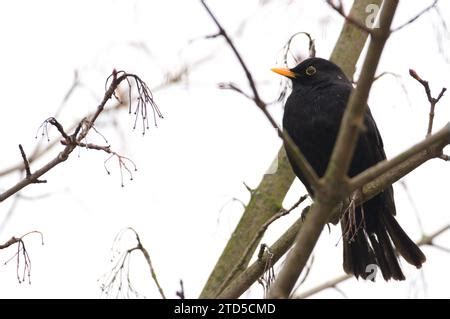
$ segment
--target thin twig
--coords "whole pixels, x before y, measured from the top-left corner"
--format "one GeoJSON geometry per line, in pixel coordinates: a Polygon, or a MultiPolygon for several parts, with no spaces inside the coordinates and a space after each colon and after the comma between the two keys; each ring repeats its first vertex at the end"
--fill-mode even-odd
{"type": "MultiPolygon", "coordinates": [[[[76,141],[76,145],[83,148],[95,150],[102,151],[110,155],[104,162],[104,168],[109,176],[111,172],[106,165],[112,158],[116,158],[118,161],[120,171],[121,179],[121,186],[124,187],[123,171],[127,172],[131,180],[133,180],[133,175],[132,171],[137,171],[136,164],[130,158],[121,155],[111,149],[110,145],[99,145],[91,143],[87,143],[76,141]],[[129,164],[133,167],[130,169],[129,164]]],[[[61,144],[63,145],[67,145],[67,141],[63,140],[62,139],[61,144]]]]}
{"type": "Polygon", "coordinates": [[[411,101],[409,96],[408,91],[403,81],[403,79],[401,75],[393,72],[385,71],[374,77],[374,82],[388,75],[393,76],[396,80],[400,86],[404,94],[406,99],[409,106],[411,106],[411,101]]]}
{"type": "Polygon", "coordinates": [[[25,281],[26,276],[30,285],[31,283],[31,259],[26,248],[24,240],[25,237],[32,234],[36,234],[40,235],[42,245],[44,245],[43,234],[39,231],[31,231],[19,237],[13,237],[3,244],[0,244],[0,249],[4,249],[9,247],[17,243],[17,249],[15,254],[5,262],[4,261],[4,265],[8,264],[11,260],[16,260],[16,274],[18,282],[21,283],[25,281]],[[20,272],[22,262],[23,259],[23,268],[20,272]]]}
{"type": "Polygon", "coordinates": [[[295,294],[295,293],[306,280],[309,276],[311,270],[314,263],[314,254],[312,255],[311,256],[309,264],[306,267],[305,273],[303,277],[298,283],[293,290],[292,294],[291,295],[295,294]]]}
{"type": "Polygon", "coordinates": [[[409,73],[414,79],[415,79],[423,86],[427,96],[427,98],[430,104],[429,120],[427,132],[426,136],[430,135],[432,132],[434,118],[435,112],[435,107],[436,105],[443,96],[446,90],[448,90],[444,87],[443,87],[437,98],[435,98],[431,96],[431,92],[428,81],[424,80],[419,76],[415,70],[411,69],[410,68],[409,73]]]}
{"type": "Polygon", "coordinates": [[[333,0],[327,0],[328,5],[338,13],[347,21],[356,27],[363,31],[369,33],[367,34],[372,34],[372,29],[361,23],[352,17],[346,14],[341,0],[338,1],[338,4],[335,4],[333,0]]]}
{"type": "Polygon", "coordinates": [[[147,250],[143,245],[137,232],[132,227],[128,227],[117,234],[113,246],[113,251],[115,254],[114,246],[119,244],[121,242],[124,235],[127,231],[131,231],[135,236],[137,243],[134,247],[127,249],[123,252],[119,252],[119,256],[110,271],[104,275],[104,282],[101,286],[102,291],[108,296],[114,292],[116,286],[117,291],[116,295],[117,297],[122,293],[126,293],[127,298],[130,291],[132,293],[136,296],[140,296],[139,292],[134,288],[130,278],[130,269],[129,265],[132,253],[135,251],[140,251],[143,255],[149,267],[152,278],[157,287],[159,293],[163,299],[166,299],[165,294],[159,282],[154,268],[151,261],[150,256],[147,250]],[[123,289],[123,281],[127,281],[127,289],[123,289]]]}
{"type": "MultiPolygon", "coordinates": [[[[21,144],[19,144],[19,147],[22,158],[24,164],[24,168],[26,173],[25,179],[30,179],[32,174],[30,169],[29,162],[27,158],[26,154],[21,144]]],[[[35,179],[35,180],[30,181],[33,183],[45,183],[48,181],[44,180],[35,179]]]]}
{"type": "Polygon", "coordinates": [[[247,98],[251,100],[253,100],[253,97],[252,97],[246,93],[234,83],[230,82],[226,83],[219,83],[218,85],[219,89],[227,90],[231,90],[237,92],[247,98]]]}
{"type": "Polygon", "coordinates": [[[26,174],[26,178],[29,178],[31,174],[31,173],[28,160],[21,144],[19,144],[19,147],[23,161],[25,169],[26,174]]]}
{"type": "Polygon", "coordinates": [[[184,284],[182,279],[181,278],[179,282],[180,284],[180,288],[177,292],[176,290],[176,295],[181,299],[185,299],[185,293],[184,284]]]}
{"type": "MultiPolygon", "coordinates": [[[[154,92],[165,88],[170,85],[178,83],[187,73],[188,67],[183,67],[180,71],[173,74],[167,74],[166,79],[159,84],[151,88],[151,91],[154,92]]],[[[59,144],[59,140],[55,140],[50,142],[44,147],[46,148],[41,148],[40,144],[37,145],[28,157],[30,164],[46,154],[55,146],[59,144]]],[[[4,176],[9,174],[13,172],[24,168],[22,162],[12,165],[4,169],[0,170],[0,176],[4,176]]],[[[107,108],[102,111],[103,114],[113,112],[121,109],[124,105],[121,101],[112,106],[107,108]]],[[[69,92],[73,94],[74,85],[76,82],[76,76],[74,82],[61,103],[61,105],[55,113],[54,117],[56,118],[58,114],[66,100],[69,96],[69,92]]],[[[73,131],[78,125],[80,121],[77,121],[69,127],[68,131],[73,131]]],[[[208,59],[205,58],[194,63],[193,66],[196,67],[200,65],[208,59]]],[[[82,118],[92,118],[94,112],[91,112],[82,118]]]]}
{"type": "Polygon", "coordinates": [[[215,34],[214,37],[223,36],[231,49],[234,53],[240,64],[245,73],[254,96],[253,99],[261,104],[259,105],[264,104],[260,98],[256,86],[255,82],[252,75],[239,52],[238,51],[233,42],[226,31],[222,26],[208,6],[204,0],[200,0],[205,9],[218,28],[218,33],[215,34]]]}
{"type": "Polygon", "coordinates": [[[399,26],[393,29],[392,28],[392,32],[395,32],[400,30],[415,21],[428,11],[435,7],[437,5],[438,1],[439,0],[434,0],[432,4],[424,9],[407,21],[399,26]]]}
{"type": "Polygon", "coordinates": [[[142,244],[140,240],[139,236],[136,232],[136,238],[138,242],[137,248],[141,251],[144,256],[145,260],[146,260],[149,267],[152,278],[157,287],[158,290],[160,294],[163,299],[167,299],[166,298],[165,294],[158,280],[155,269],[154,268],[151,261],[150,256],[147,250],[142,244]]]}

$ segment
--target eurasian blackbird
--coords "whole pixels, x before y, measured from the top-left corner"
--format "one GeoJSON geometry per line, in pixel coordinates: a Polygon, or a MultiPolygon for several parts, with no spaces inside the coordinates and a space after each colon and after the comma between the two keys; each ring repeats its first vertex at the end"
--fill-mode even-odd
{"type": "MultiPolygon", "coordinates": [[[[286,101],[283,122],[284,128],[305,156],[320,178],[325,173],[337,136],[343,114],[352,89],[352,84],[340,68],[330,61],[319,58],[308,58],[292,69],[271,69],[275,72],[288,77],[292,80],[292,92],[286,101]]],[[[380,268],[384,279],[405,280],[404,275],[400,267],[394,247],[407,262],[419,268],[426,259],[419,247],[410,239],[395,219],[396,210],[392,185],[368,201],[353,210],[353,214],[343,214],[341,221],[343,244],[343,267],[346,272],[365,279],[375,271],[376,264],[380,268]]],[[[350,177],[354,176],[381,161],[386,159],[381,136],[369,108],[367,108],[364,121],[365,129],[361,132],[348,173],[350,177]]],[[[303,183],[311,195],[315,196],[313,190],[288,151],[287,155],[295,173],[303,183]]]]}

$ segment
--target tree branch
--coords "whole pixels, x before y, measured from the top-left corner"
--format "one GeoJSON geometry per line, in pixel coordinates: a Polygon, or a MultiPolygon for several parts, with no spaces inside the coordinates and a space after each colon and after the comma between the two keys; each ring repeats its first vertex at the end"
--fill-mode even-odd
{"type": "MultiPolygon", "coordinates": [[[[179,83],[190,70],[186,65],[182,69],[172,74],[170,73],[166,74],[166,79],[159,84],[151,88],[151,92],[155,92],[173,84],[179,83]]],[[[46,145],[44,149],[37,145],[28,157],[29,163],[32,163],[46,154],[55,146],[59,144],[60,140],[53,140],[46,145]]],[[[77,85],[80,85],[77,72],[75,72],[74,81],[72,85],[67,92],[54,116],[56,118],[60,113],[62,108],[74,90],[77,85]]],[[[18,170],[24,169],[23,161],[0,170],[0,177],[10,174],[18,170]]],[[[116,104],[103,110],[102,113],[103,114],[119,110],[125,105],[123,101],[116,103],[116,104]]],[[[79,121],[75,121],[69,128],[68,131],[72,131],[79,125],[79,121]]],[[[205,58],[194,63],[193,66],[197,67],[209,59],[205,58]]],[[[94,112],[90,112],[82,118],[90,118],[93,116],[94,112]]]]}
{"type": "Polygon", "coordinates": [[[424,14],[433,8],[437,6],[438,0],[434,0],[432,4],[424,9],[420,12],[414,16],[406,22],[397,27],[392,30],[392,32],[395,32],[400,30],[412,23],[422,16],[424,14]]]}
{"type": "Polygon", "coordinates": [[[102,285],[101,285],[103,293],[109,296],[114,292],[116,292],[116,297],[120,297],[120,294],[124,294],[128,298],[130,292],[136,296],[140,296],[140,294],[133,286],[130,277],[130,266],[129,266],[131,255],[134,251],[140,251],[143,255],[148,265],[152,279],[157,287],[159,293],[163,300],[167,298],[159,282],[149,254],[147,250],[143,245],[137,232],[131,227],[127,227],[117,234],[113,244],[113,251],[115,254],[115,246],[121,242],[125,233],[129,231],[133,233],[137,242],[137,245],[122,252],[118,248],[118,257],[114,254],[111,262],[114,264],[111,270],[102,277],[104,277],[102,285]],[[124,282],[126,282],[127,287],[124,290],[124,282]],[[117,258],[116,262],[113,261],[117,258]]]}
{"type": "Polygon", "coordinates": [[[443,87],[437,98],[435,98],[431,96],[431,92],[428,81],[422,79],[417,73],[417,72],[410,68],[409,73],[409,74],[421,84],[424,88],[428,100],[430,104],[429,121],[428,125],[427,134],[426,136],[430,135],[432,131],[434,118],[435,112],[434,114],[436,104],[437,104],[444,94],[447,89],[443,87]]]}

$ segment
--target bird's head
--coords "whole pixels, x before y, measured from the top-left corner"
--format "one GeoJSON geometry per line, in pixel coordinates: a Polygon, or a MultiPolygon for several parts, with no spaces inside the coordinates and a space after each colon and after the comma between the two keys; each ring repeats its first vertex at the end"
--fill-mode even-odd
{"type": "Polygon", "coordinates": [[[350,84],[350,82],[341,69],[335,64],[327,60],[320,58],[310,58],[303,61],[295,67],[291,69],[285,68],[273,68],[272,71],[279,74],[287,77],[291,79],[293,84],[293,88],[309,86],[313,87],[325,83],[334,82],[350,84]]]}

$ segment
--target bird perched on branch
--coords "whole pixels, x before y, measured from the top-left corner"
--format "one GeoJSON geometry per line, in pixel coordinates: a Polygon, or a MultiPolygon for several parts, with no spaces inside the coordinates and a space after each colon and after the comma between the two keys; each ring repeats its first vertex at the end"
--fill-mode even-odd
{"type": "MultiPolygon", "coordinates": [[[[292,79],[292,92],[286,102],[283,123],[284,128],[304,155],[319,177],[324,176],[340,127],[340,123],[352,89],[352,84],[340,68],[330,61],[319,58],[308,58],[292,69],[276,68],[272,71],[292,79]]],[[[385,280],[393,279],[398,280],[405,280],[394,248],[409,263],[419,268],[426,259],[419,247],[410,239],[395,219],[396,210],[394,200],[393,187],[388,188],[360,206],[349,210],[341,216],[341,225],[343,236],[343,267],[346,272],[365,279],[374,272],[373,265],[378,265],[385,280]]],[[[368,107],[364,119],[364,129],[360,135],[348,173],[352,177],[381,161],[386,159],[381,136],[368,107]]],[[[288,151],[287,155],[295,173],[307,188],[310,194],[314,196],[313,190],[296,164],[292,155],[288,151]]]]}

